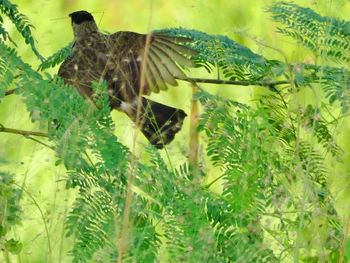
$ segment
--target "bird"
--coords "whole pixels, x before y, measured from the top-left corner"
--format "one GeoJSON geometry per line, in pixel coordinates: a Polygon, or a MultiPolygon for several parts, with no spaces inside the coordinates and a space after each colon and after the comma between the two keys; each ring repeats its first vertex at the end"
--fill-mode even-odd
{"type": "Polygon", "coordinates": [[[176,108],[153,101],[145,97],[151,94],[167,89],[169,85],[174,86],[178,85],[177,79],[187,79],[183,69],[194,67],[194,62],[190,59],[197,54],[187,43],[193,40],[183,37],[176,37],[157,32],[146,34],[127,31],[120,31],[110,34],[101,33],[91,13],[81,10],[69,14],[71,21],[74,36],[71,54],[61,64],[58,71],[58,76],[62,78],[65,83],[76,88],[80,95],[91,101],[96,97],[91,83],[105,81],[107,85],[107,91],[109,98],[109,107],[124,112],[131,118],[151,144],[160,149],[171,142],[182,127],[184,120],[187,115],[182,109],[176,108]]]}

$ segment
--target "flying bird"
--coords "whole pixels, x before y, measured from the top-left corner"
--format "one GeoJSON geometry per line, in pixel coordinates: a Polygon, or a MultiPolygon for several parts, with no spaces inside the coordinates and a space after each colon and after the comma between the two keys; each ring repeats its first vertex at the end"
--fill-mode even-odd
{"type": "Polygon", "coordinates": [[[100,32],[91,14],[86,11],[78,11],[70,14],[74,36],[74,41],[71,55],[64,60],[59,69],[58,74],[66,83],[75,87],[82,96],[93,100],[94,94],[92,87],[92,81],[106,81],[109,98],[109,103],[112,109],[117,109],[127,114],[138,126],[149,142],[158,148],[162,148],[173,140],[175,135],[181,128],[186,114],[183,110],[172,107],[147,99],[142,95],[148,95],[152,92],[158,92],[162,90],[166,90],[168,85],[177,86],[176,78],[186,78],[182,68],[195,66],[189,58],[197,53],[183,44],[191,39],[170,36],[159,33],[141,34],[133,32],[122,31],[111,34],[105,34],[100,32]],[[138,115],[137,109],[141,109],[138,115]]]}

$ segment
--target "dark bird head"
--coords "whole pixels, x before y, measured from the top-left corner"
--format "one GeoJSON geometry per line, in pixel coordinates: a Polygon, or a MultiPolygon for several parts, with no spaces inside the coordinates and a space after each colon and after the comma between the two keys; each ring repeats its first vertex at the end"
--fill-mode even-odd
{"type": "Polygon", "coordinates": [[[71,17],[72,21],[72,23],[79,24],[83,23],[84,22],[90,21],[94,21],[94,19],[92,15],[88,12],[83,10],[81,11],[77,11],[70,14],[68,15],[71,17]]]}
{"type": "Polygon", "coordinates": [[[86,36],[94,32],[98,32],[98,28],[95,22],[93,16],[88,12],[83,10],[81,11],[77,11],[70,14],[68,15],[71,17],[73,30],[75,38],[86,36]]]}

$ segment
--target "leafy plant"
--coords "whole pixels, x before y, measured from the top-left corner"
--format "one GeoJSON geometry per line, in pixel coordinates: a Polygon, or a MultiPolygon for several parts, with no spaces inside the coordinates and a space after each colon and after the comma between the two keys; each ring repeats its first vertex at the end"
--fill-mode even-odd
{"type": "MultiPolygon", "coordinates": [[[[106,85],[103,81],[94,83],[93,88],[97,96],[93,104],[85,100],[71,87],[55,76],[44,71],[59,64],[70,54],[71,46],[66,46],[42,62],[38,70],[34,69],[21,58],[8,33],[2,26],[4,19],[10,19],[37,57],[41,57],[34,44],[30,21],[9,1],[0,1],[0,35],[3,40],[0,44],[0,98],[4,99],[14,87],[23,101],[32,120],[50,128],[47,133],[40,133],[46,142],[35,138],[39,133],[7,128],[0,124],[0,132],[16,133],[38,142],[55,151],[58,164],[63,164],[67,172],[65,180],[67,189],[76,189],[75,199],[65,220],[66,237],[73,237],[70,253],[73,262],[317,262],[347,261],[346,243],[348,233],[344,230],[328,184],[329,168],[325,163],[328,157],[336,161],[343,153],[333,134],[338,119],[330,121],[329,107],[340,112],[339,118],[345,118],[348,111],[349,73],[347,65],[340,67],[299,63],[293,65],[263,57],[225,36],[219,35],[213,36],[199,31],[180,28],[159,30],[164,33],[194,39],[188,44],[199,53],[193,59],[197,66],[211,71],[216,70],[230,83],[264,86],[270,88],[251,105],[211,94],[201,88],[194,98],[204,106],[198,125],[198,131],[203,137],[206,156],[201,156],[201,167],[195,172],[187,162],[175,166],[162,158],[160,152],[148,145],[142,159],[133,151],[124,146],[114,134],[114,124],[111,118],[106,85]],[[311,100],[304,106],[292,104],[300,93],[322,88],[324,97],[320,106],[311,100]],[[213,181],[209,182],[211,168],[219,170],[219,174],[213,181]],[[220,184],[220,191],[213,189],[220,184]]],[[[279,2],[267,9],[273,14],[273,19],[284,24],[279,32],[291,36],[307,47],[318,56],[332,57],[347,62],[346,30],[349,22],[321,16],[311,10],[289,3],[279,2]]],[[[0,248],[20,255],[21,241],[7,237],[10,228],[15,228],[21,217],[19,202],[21,195],[11,174],[0,173],[0,248]]],[[[10,256],[5,253],[5,258],[9,263],[10,256]]]]}
{"type": "Polygon", "coordinates": [[[349,55],[350,49],[349,41],[350,31],[350,21],[340,20],[330,17],[321,16],[310,8],[303,8],[293,3],[285,2],[277,2],[267,9],[271,12],[274,20],[283,24],[283,26],[278,28],[278,32],[294,38],[305,46],[313,51],[316,55],[334,59],[346,62],[350,61],[349,55]]]}
{"type": "Polygon", "coordinates": [[[21,191],[15,184],[14,180],[13,175],[0,171],[0,249],[3,251],[5,258],[9,258],[8,253],[17,254],[21,253],[22,246],[21,242],[11,237],[11,232],[12,228],[21,223],[21,215],[22,209],[19,203],[21,198],[21,191]]]}

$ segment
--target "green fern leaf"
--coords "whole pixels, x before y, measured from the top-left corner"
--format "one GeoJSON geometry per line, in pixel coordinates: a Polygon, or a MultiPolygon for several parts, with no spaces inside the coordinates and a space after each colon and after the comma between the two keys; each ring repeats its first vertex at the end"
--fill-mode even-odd
{"type": "Polygon", "coordinates": [[[34,27],[26,16],[18,11],[17,5],[11,3],[11,1],[7,0],[1,0],[0,3],[0,12],[6,15],[16,27],[18,31],[22,35],[24,39],[26,44],[30,45],[32,50],[37,57],[42,61],[44,61],[44,57],[40,54],[35,45],[35,41],[32,35],[31,29],[34,28],[34,27]]]}
{"type": "Polygon", "coordinates": [[[318,55],[343,61],[348,62],[350,61],[350,43],[349,39],[350,35],[350,21],[340,20],[330,17],[321,16],[311,9],[307,8],[301,7],[293,3],[283,2],[276,2],[267,10],[272,14],[272,18],[276,21],[281,23],[285,26],[278,29],[278,32],[291,37],[295,39],[310,49],[318,55]]]}

